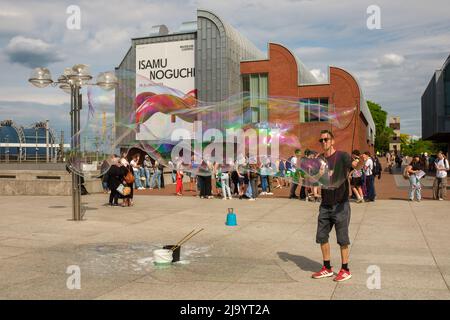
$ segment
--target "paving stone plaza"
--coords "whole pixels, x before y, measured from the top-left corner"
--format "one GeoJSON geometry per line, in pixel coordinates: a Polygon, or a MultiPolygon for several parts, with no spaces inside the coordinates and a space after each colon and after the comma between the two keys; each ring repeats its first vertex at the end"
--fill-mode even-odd
{"type": "MultiPolygon", "coordinates": [[[[353,278],[343,283],[336,283],[330,278],[316,280],[311,278],[311,273],[321,268],[321,248],[314,242],[319,204],[287,199],[259,199],[253,202],[237,200],[199,199],[194,197],[148,196],[136,195],[134,207],[127,208],[106,206],[106,195],[94,194],[82,198],[86,220],[79,222],[71,221],[71,197],[1,196],[2,209],[0,216],[0,299],[258,299],[450,299],[450,252],[445,244],[450,222],[448,201],[434,201],[410,202],[398,200],[379,200],[373,203],[351,204],[352,212],[350,230],[351,241],[350,264],[353,278]],[[205,228],[202,232],[182,246],[180,262],[164,267],[153,265],[153,250],[168,244],[173,244],[194,228],[205,228]],[[224,225],[228,207],[233,207],[237,217],[238,226],[232,227],[224,225]],[[73,281],[74,270],[79,271],[79,282],[73,281]]],[[[340,255],[333,230],[330,240],[332,251],[332,265],[340,269],[340,255]]]]}

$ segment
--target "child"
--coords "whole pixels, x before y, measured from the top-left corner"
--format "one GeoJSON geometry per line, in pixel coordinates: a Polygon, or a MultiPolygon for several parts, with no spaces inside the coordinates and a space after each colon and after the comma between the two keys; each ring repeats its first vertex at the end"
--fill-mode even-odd
{"type": "Polygon", "coordinates": [[[182,195],[183,187],[183,182],[182,182],[184,174],[183,171],[179,170],[177,170],[176,175],[176,194],[180,196],[182,195]]]}

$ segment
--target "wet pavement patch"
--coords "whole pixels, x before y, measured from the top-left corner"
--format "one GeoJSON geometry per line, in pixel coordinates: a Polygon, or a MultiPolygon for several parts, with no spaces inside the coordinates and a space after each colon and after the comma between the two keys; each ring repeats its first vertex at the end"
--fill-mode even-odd
{"type": "MultiPolygon", "coordinates": [[[[143,243],[119,243],[91,244],[79,246],[72,249],[71,259],[74,263],[79,265],[82,270],[92,275],[102,275],[104,276],[122,274],[130,274],[145,275],[156,270],[162,269],[153,264],[153,251],[162,248],[163,244],[143,243]]],[[[188,245],[182,247],[181,254],[181,261],[172,264],[168,267],[187,265],[200,258],[208,256],[209,247],[196,247],[188,245]]]]}

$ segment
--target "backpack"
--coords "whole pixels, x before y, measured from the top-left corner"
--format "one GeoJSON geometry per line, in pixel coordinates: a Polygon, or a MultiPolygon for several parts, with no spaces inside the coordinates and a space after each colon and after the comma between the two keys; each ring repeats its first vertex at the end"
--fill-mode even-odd
{"type": "Polygon", "coordinates": [[[378,158],[373,158],[373,175],[376,176],[380,175],[382,171],[382,168],[378,158]]]}

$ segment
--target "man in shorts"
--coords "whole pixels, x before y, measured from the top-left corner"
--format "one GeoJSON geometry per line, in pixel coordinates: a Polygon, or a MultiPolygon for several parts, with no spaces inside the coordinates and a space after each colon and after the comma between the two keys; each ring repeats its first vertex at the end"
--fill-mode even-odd
{"type": "Polygon", "coordinates": [[[320,180],[322,183],[322,199],[319,210],[317,234],[316,235],[316,242],[320,244],[323,258],[323,266],[321,270],[311,275],[313,279],[318,279],[334,276],[330,262],[330,255],[329,234],[334,226],[336,231],[337,241],[340,246],[342,266],[334,281],[341,282],[351,278],[351,274],[348,267],[349,249],[349,226],[351,211],[350,213],[348,175],[350,170],[355,169],[359,170],[362,166],[362,162],[357,155],[352,159],[348,153],[336,150],[334,147],[335,140],[332,132],[323,129],[319,140],[323,149],[322,159],[324,162],[324,169],[320,180]],[[327,165],[328,170],[324,170],[327,165]]]}

